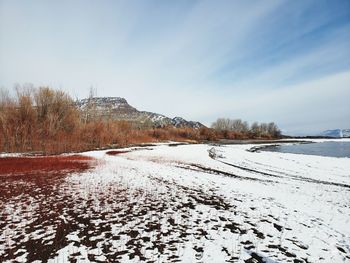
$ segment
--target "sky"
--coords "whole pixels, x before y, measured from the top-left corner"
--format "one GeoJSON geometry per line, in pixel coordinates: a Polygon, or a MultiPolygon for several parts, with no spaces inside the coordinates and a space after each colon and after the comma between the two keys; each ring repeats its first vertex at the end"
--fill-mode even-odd
{"type": "Polygon", "coordinates": [[[90,0],[57,1],[43,0],[0,0],[0,87],[11,90],[17,84],[31,83],[36,86],[48,86],[66,91],[74,98],[83,98],[88,96],[91,86],[98,96],[117,96],[126,98],[130,104],[138,109],[160,113],[171,117],[180,116],[190,120],[197,120],[209,125],[219,117],[262,122],[274,121],[284,133],[296,135],[317,133],[324,130],[350,127],[350,0],[288,1],[284,0],[248,1],[180,0],[174,1],[128,0],[122,1],[90,0]]]}

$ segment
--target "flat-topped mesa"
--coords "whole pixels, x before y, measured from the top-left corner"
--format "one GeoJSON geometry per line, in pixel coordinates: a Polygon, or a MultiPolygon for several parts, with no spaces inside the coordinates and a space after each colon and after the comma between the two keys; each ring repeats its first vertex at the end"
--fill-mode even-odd
{"type": "Polygon", "coordinates": [[[77,107],[87,115],[94,116],[100,118],[106,118],[116,120],[123,120],[140,123],[147,124],[148,126],[157,127],[173,126],[176,127],[188,127],[197,129],[205,126],[198,122],[188,121],[180,117],[170,118],[166,116],[156,113],[144,111],[140,111],[128,104],[127,100],[125,98],[117,97],[94,97],[80,100],[76,102],[77,107]]]}
{"type": "Polygon", "coordinates": [[[129,105],[126,99],[125,98],[117,97],[92,97],[94,98],[89,98],[80,100],[77,102],[77,106],[82,110],[83,110],[87,107],[96,107],[96,109],[101,110],[116,111],[133,112],[137,111],[137,109],[129,105]]]}

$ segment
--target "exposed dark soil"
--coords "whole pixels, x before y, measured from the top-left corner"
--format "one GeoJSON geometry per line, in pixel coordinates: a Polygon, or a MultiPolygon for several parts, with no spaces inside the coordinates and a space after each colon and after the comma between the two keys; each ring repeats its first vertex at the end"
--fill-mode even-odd
{"type": "Polygon", "coordinates": [[[112,150],[114,151],[110,151],[106,152],[106,154],[114,156],[114,155],[125,154],[123,153],[127,153],[130,151],[116,150],[112,150]]]}

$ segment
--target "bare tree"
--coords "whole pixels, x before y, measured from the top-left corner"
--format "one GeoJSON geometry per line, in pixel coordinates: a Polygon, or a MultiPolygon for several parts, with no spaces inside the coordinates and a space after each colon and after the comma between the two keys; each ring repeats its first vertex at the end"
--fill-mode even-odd
{"type": "Polygon", "coordinates": [[[245,121],[240,120],[242,119],[234,119],[236,120],[231,120],[231,129],[229,130],[241,133],[245,133],[249,131],[249,126],[247,122],[245,121]]]}
{"type": "Polygon", "coordinates": [[[231,120],[227,118],[219,118],[210,126],[214,129],[220,131],[230,130],[231,128],[231,120]]]}
{"type": "Polygon", "coordinates": [[[259,123],[258,122],[254,122],[251,126],[250,130],[254,137],[259,137],[261,136],[261,132],[259,123]]]}
{"type": "Polygon", "coordinates": [[[268,134],[273,137],[277,138],[281,136],[281,132],[277,125],[273,122],[271,122],[267,124],[267,126],[268,134]]]}
{"type": "Polygon", "coordinates": [[[265,136],[268,135],[268,125],[265,123],[261,123],[260,125],[260,129],[261,135],[265,136]]]}
{"type": "Polygon", "coordinates": [[[86,123],[90,122],[96,118],[97,116],[97,108],[94,97],[95,98],[97,93],[96,89],[94,89],[91,85],[89,92],[89,96],[87,100],[87,103],[84,109],[83,108],[84,123],[86,123]]]}
{"type": "Polygon", "coordinates": [[[281,133],[277,126],[274,122],[268,123],[262,123],[254,122],[249,129],[248,122],[238,119],[218,118],[211,126],[214,130],[228,132],[230,131],[244,135],[250,134],[255,137],[280,137],[281,133]]]}

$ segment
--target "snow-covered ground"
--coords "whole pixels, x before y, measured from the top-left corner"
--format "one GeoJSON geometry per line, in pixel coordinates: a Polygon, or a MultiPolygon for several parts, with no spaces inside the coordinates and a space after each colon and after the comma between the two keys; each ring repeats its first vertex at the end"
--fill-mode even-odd
{"type": "Polygon", "coordinates": [[[21,194],[8,200],[0,200],[0,260],[11,262],[15,259],[19,262],[31,262],[39,259],[51,262],[215,262],[350,262],[350,158],[337,158],[269,152],[252,152],[246,151],[257,145],[173,145],[161,144],[156,146],[128,148],[126,153],[110,155],[105,150],[83,153],[99,160],[99,164],[88,172],[73,174],[52,183],[50,191],[37,190],[38,195],[21,194]]]}

